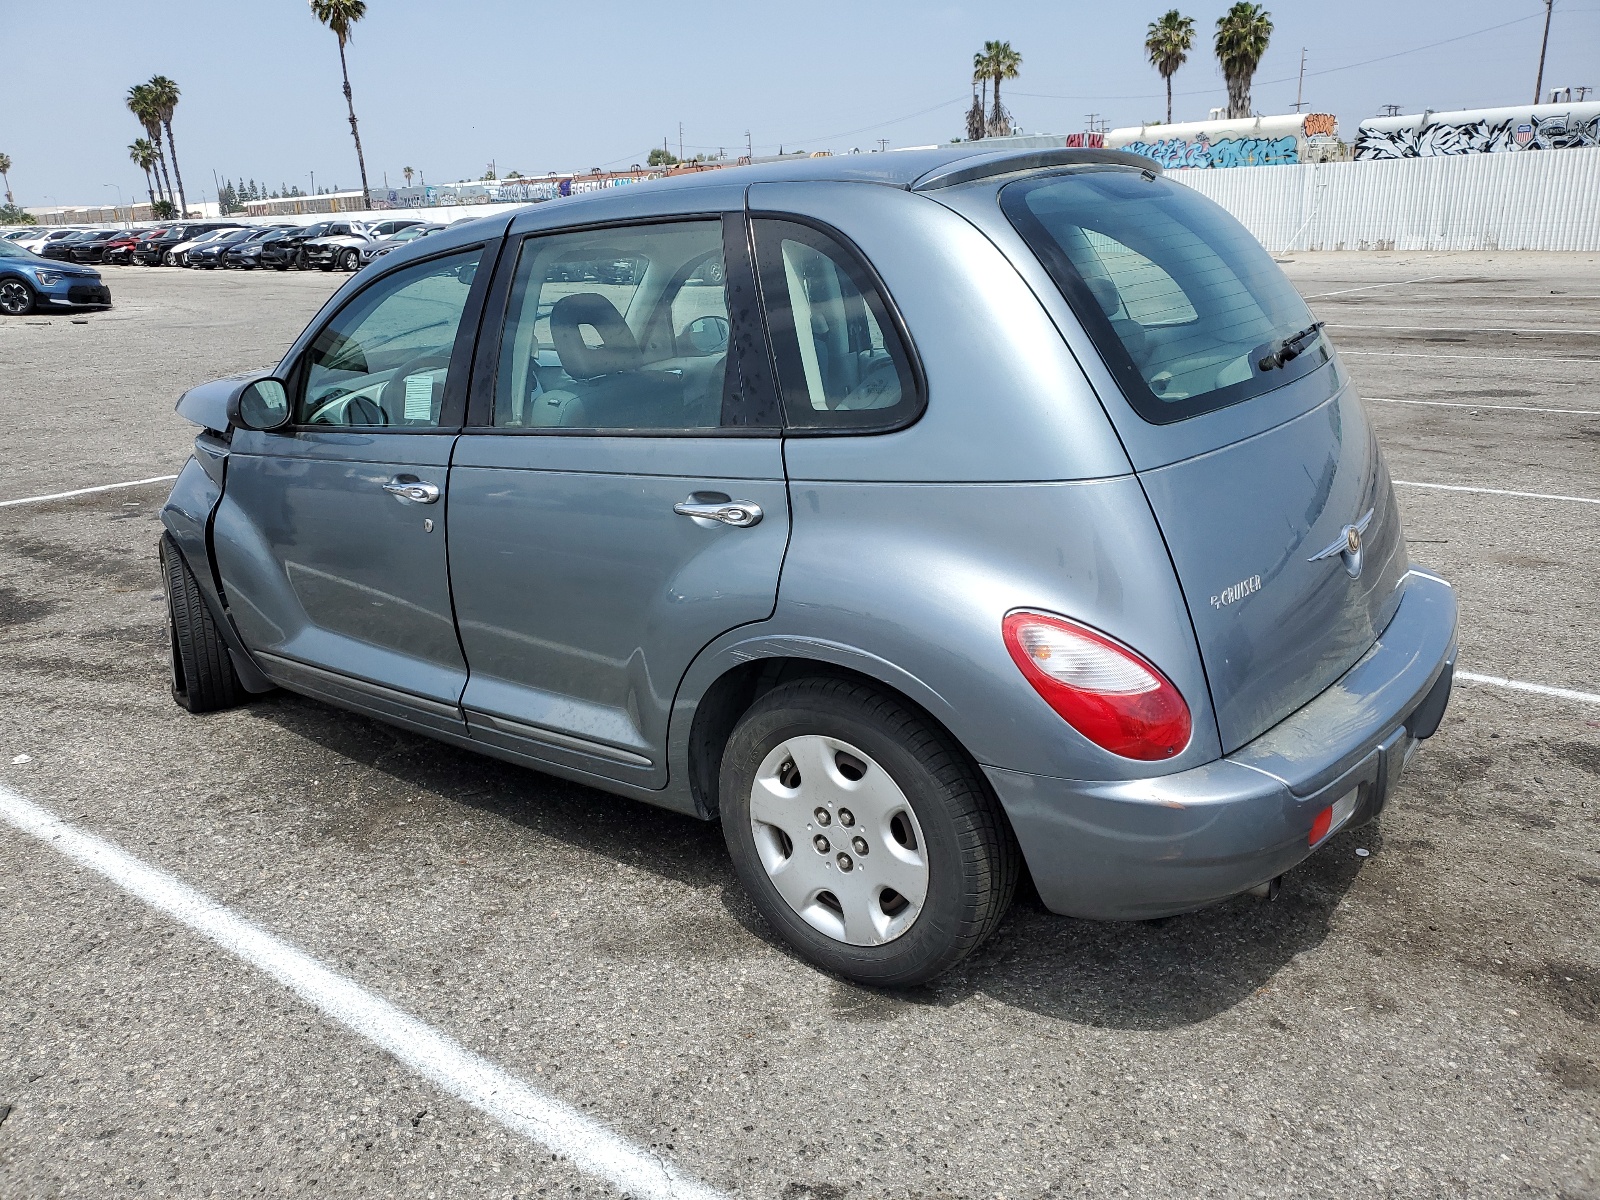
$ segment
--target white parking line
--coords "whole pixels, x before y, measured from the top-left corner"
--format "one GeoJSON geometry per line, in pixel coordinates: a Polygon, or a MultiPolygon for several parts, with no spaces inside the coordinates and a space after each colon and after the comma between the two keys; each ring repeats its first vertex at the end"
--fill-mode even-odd
{"type": "Polygon", "coordinates": [[[1326,322],[1327,328],[1376,330],[1408,333],[1422,330],[1431,332],[1466,333],[1508,332],[1512,333],[1600,335],[1600,330],[1565,328],[1477,327],[1451,327],[1443,326],[1383,324],[1378,325],[1326,322]]]}
{"type": "Polygon", "coordinates": [[[425,1024],[166,873],[69,824],[8,788],[0,786],[0,818],[206,937],[231,954],[289,987],[321,1012],[460,1099],[628,1195],[643,1200],[722,1200],[721,1194],[677,1170],[651,1151],[630,1144],[590,1117],[538,1091],[425,1024]]]}
{"type": "Polygon", "coordinates": [[[1556,414],[1581,415],[1600,417],[1600,409],[1574,409],[1552,408],[1518,405],[1502,405],[1374,397],[1365,397],[1369,401],[1393,404],[1451,407],[1478,410],[1478,409],[1556,414]]]}
{"type": "Polygon", "coordinates": [[[1397,480],[1393,480],[1394,486],[1399,486],[1460,492],[1499,495],[1513,497],[1583,503],[1600,505],[1600,498],[1589,498],[1555,494],[1545,494],[1492,488],[1397,480]]]}
{"type": "Polygon", "coordinates": [[[1305,299],[1318,299],[1381,288],[1405,286],[1417,283],[1436,280],[1444,276],[1431,276],[1411,280],[1383,283],[1339,290],[1305,297],[1305,299]]]}
{"type": "Polygon", "coordinates": [[[1410,352],[1340,350],[1339,354],[1344,357],[1355,355],[1393,357],[1414,357],[1430,359],[1454,359],[1461,360],[1549,364],[1600,362],[1600,358],[1575,356],[1541,356],[1537,357],[1504,355],[1464,355],[1410,352]]]}
{"type": "Polygon", "coordinates": [[[1558,698],[1593,704],[1600,705],[1600,694],[1591,693],[1493,676],[1457,671],[1454,676],[1455,679],[1558,698]]]}
{"type": "Polygon", "coordinates": [[[39,503],[76,497],[84,495],[171,481],[176,479],[177,475],[164,475],[140,480],[81,488],[64,492],[0,501],[0,507],[39,503]]]}

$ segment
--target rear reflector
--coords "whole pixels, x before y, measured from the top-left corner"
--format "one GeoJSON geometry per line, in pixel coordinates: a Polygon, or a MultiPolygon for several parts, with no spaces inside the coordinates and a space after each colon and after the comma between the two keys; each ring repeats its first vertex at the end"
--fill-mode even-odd
{"type": "Polygon", "coordinates": [[[1320,811],[1314,819],[1308,835],[1308,845],[1314,847],[1324,840],[1345,823],[1353,814],[1359,795],[1359,789],[1353,789],[1333,804],[1320,811]]]}
{"type": "Polygon", "coordinates": [[[1003,637],[1014,662],[1041,697],[1077,731],[1102,748],[1131,759],[1153,761],[1167,759],[1181,752],[1190,741],[1191,717],[1182,695],[1155,667],[1132,650],[1091,629],[1059,617],[1026,611],[1009,613],[1003,620],[1003,637]]]}

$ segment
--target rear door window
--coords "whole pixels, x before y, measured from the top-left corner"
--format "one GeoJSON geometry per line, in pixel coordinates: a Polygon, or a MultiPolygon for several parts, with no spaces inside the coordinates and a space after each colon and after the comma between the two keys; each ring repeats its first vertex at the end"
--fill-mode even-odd
{"type": "Polygon", "coordinates": [[[731,358],[723,224],[719,219],[695,219],[530,237],[523,242],[510,294],[494,393],[493,423],[497,428],[536,431],[582,430],[681,433],[745,424],[746,391],[735,356],[731,358]]]}
{"type": "Polygon", "coordinates": [[[1001,193],[1002,209],[1041,261],[1098,348],[1134,409],[1148,421],[1165,424],[1249,399],[1317,370],[1331,360],[1332,350],[1298,292],[1253,236],[1223,209],[1183,185],[1139,171],[1113,168],[1024,180],[1007,186],[1001,193]]]}

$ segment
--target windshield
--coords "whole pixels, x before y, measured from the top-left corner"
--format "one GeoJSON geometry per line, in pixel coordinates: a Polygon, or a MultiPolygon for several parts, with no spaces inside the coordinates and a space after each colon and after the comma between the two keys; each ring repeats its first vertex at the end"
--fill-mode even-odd
{"type": "Polygon", "coordinates": [[[1330,360],[1332,351],[1298,292],[1254,237],[1222,208],[1183,185],[1132,169],[1101,169],[1020,181],[1001,191],[1001,208],[1042,262],[1102,354],[1132,406],[1148,421],[1166,423],[1245,401],[1314,371],[1330,360]]]}

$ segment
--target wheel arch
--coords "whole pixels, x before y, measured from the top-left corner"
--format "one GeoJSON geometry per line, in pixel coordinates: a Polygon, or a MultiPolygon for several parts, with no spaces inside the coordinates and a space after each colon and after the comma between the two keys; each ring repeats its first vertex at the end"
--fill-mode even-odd
{"type": "Polygon", "coordinates": [[[675,699],[669,746],[670,775],[684,781],[699,815],[712,819],[718,808],[716,792],[722,752],[741,716],[764,694],[780,684],[805,677],[838,677],[854,679],[896,698],[940,729],[976,766],[978,761],[945,714],[951,713],[951,706],[937,691],[912,674],[879,657],[850,646],[821,639],[792,636],[772,636],[738,641],[718,649],[714,643],[691,665],[675,699]]]}

